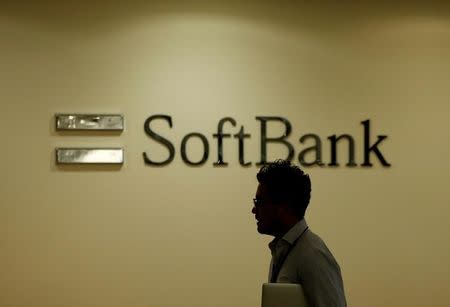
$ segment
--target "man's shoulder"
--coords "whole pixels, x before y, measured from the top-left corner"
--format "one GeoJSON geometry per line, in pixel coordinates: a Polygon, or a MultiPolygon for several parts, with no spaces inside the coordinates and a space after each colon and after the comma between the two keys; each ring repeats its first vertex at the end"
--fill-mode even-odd
{"type": "Polygon", "coordinates": [[[333,255],[321,237],[309,229],[300,237],[294,248],[296,254],[299,256],[300,260],[307,262],[314,262],[324,260],[331,262],[336,263],[333,255]]]}
{"type": "Polygon", "coordinates": [[[325,243],[320,236],[315,233],[314,233],[309,227],[305,232],[299,239],[296,245],[296,248],[300,248],[301,250],[307,252],[305,251],[319,250],[327,247],[325,243]]]}

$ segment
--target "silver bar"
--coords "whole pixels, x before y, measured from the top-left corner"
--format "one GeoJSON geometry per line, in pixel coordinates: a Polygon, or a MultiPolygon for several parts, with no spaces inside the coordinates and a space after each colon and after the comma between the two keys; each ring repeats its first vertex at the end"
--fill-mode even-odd
{"type": "Polygon", "coordinates": [[[124,127],[124,120],[122,115],[118,114],[55,114],[56,122],[56,130],[102,130],[119,131],[123,131],[124,127]]]}
{"type": "Polygon", "coordinates": [[[124,156],[122,148],[56,148],[56,162],[59,164],[123,164],[124,156]]]}

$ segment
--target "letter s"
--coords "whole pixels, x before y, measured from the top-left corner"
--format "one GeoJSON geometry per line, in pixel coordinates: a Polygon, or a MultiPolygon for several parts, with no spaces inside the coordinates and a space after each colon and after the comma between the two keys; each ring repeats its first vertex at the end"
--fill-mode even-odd
{"type": "Polygon", "coordinates": [[[167,148],[169,152],[169,156],[167,160],[161,162],[157,162],[153,161],[149,158],[145,152],[143,152],[143,157],[146,164],[160,166],[166,165],[172,162],[175,156],[175,149],[173,145],[170,141],[156,133],[150,128],[150,123],[155,119],[161,119],[165,120],[169,123],[169,127],[172,128],[172,120],[170,116],[166,115],[155,115],[148,117],[144,124],[144,129],[146,134],[157,142],[161,144],[167,148]]]}

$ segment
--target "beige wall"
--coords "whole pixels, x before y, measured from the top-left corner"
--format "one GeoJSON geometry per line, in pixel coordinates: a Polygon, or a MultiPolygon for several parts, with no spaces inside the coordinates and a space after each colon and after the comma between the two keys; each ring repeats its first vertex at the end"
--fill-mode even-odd
{"type": "MultiPolygon", "coordinates": [[[[312,131],[324,138],[333,133],[350,133],[356,138],[358,164],[362,159],[362,120],[371,119],[373,135],[386,133],[389,137],[380,148],[393,167],[385,169],[377,163],[373,168],[309,168],[314,189],[307,219],[312,229],[323,237],[341,264],[349,306],[447,306],[450,300],[449,157],[450,14],[446,7],[428,2],[426,6],[353,5],[319,6],[273,4],[177,4],[107,1],[66,3],[37,1],[24,6],[3,3],[0,12],[0,82],[2,161],[0,192],[0,306],[76,306],[260,306],[260,285],[266,281],[269,258],[267,246],[270,238],[258,235],[250,210],[256,186],[256,167],[244,168],[238,165],[236,140],[225,140],[225,154],[230,165],[226,168],[213,168],[217,150],[212,135],[221,116],[232,116],[253,136],[247,143],[246,156],[254,163],[258,158],[258,115],[286,116],[293,124],[292,144],[300,151],[299,136],[312,131]],[[54,114],[58,112],[124,113],[127,129],[120,135],[57,134],[54,130],[54,114]],[[124,167],[57,167],[54,163],[54,148],[58,146],[124,146],[126,153],[124,167]],[[146,167],[142,160],[143,150],[161,158],[167,153],[145,135],[142,126],[147,117],[158,112],[173,116],[173,130],[161,123],[158,129],[177,144],[177,156],[172,164],[163,168],[146,167]],[[180,139],[193,130],[208,135],[212,151],[206,166],[194,168],[183,165],[179,153],[180,139]]],[[[270,147],[270,158],[285,155],[285,149],[276,146],[270,147]]],[[[192,158],[199,158],[198,143],[192,142],[192,158]]],[[[324,142],[324,161],[329,161],[329,146],[324,142]]],[[[239,129],[227,125],[225,130],[235,134],[239,129]]],[[[276,135],[281,128],[274,125],[271,133],[276,135]]]]}

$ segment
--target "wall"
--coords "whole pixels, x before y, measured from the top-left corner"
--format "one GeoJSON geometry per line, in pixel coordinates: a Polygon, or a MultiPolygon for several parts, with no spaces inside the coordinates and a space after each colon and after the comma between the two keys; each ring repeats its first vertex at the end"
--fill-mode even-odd
{"type": "MultiPolygon", "coordinates": [[[[313,230],[323,237],[341,265],[349,306],[447,306],[450,296],[449,162],[450,26],[448,7],[437,3],[417,4],[325,4],[319,5],[254,2],[158,3],[103,1],[69,3],[38,1],[25,4],[3,3],[0,13],[0,82],[2,162],[0,193],[0,306],[243,306],[260,306],[260,285],[266,281],[269,259],[267,244],[271,238],[257,234],[251,207],[257,184],[255,177],[259,155],[259,127],[255,115],[285,116],[294,125],[290,139],[298,153],[304,146],[297,141],[301,135],[312,132],[322,136],[325,163],[329,161],[328,135],[346,133],[353,134],[357,145],[356,161],[362,163],[363,133],[361,121],[371,119],[372,136],[389,135],[380,148],[392,166],[386,169],[374,158],[374,168],[345,168],[345,150],[341,151],[341,167],[307,168],[314,186],[307,220],[313,230]],[[122,134],[56,133],[53,125],[55,112],[118,113],[125,115],[126,129],[122,134]],[[124,146],[126,163],[121,167],[57,167],[54,161],[54,148],[64,146],[124,146]],[[225,125],[225,131],[236,134],[241,124],[252,137],[247,141],[246,156],[253,166],[245,168],[238,165],[236,140],[225,139],[226,168],[212,167],[218,153],[212,135],[220,118],[234,116],[239,126],[225,125]],[[153,126],[177,145],[174,163],[160,168],[145,166],[141,155],[145,151],[160,160],[168,153],[144,134],[143,123],[148,116],[161,113],[171,115],[175,126],[171,130],[163,121],[153,126]],[[181,161],[179,147],[183,135],[195,131],[204,133],[210,141],[211,154],[206,165],[191,168],[181,161]]],[[[287,153],[282,146],[271,145],[269,158],[282,157],[287,153]]],[[[199,143],[194,141],[189,146],[192,159],[200,158],[199,143]]],[[[283,126],[273,124],[269,134],[278,136],[283,126]]]]}

